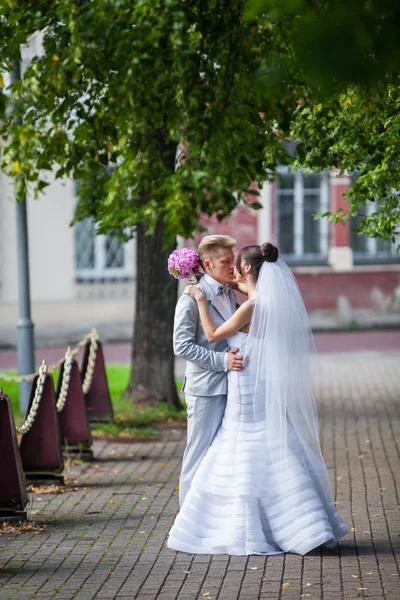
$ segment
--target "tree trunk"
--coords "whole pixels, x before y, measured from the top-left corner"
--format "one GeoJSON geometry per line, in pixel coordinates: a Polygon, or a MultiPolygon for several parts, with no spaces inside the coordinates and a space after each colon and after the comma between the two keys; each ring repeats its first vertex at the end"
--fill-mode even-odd
{"type": "MultiPolygon", "coordinates": [[[[132,398],[134,402],[153,404],[158,401],[167,402],[171,407],[182,408],[176,388],[174,375],[173,324],[175,308],[177,298],[178,282],[167,271],[167,257],[177,247],[175,242],[165,247],[162,223],[160,219],[153,235],[145,235],[145,229],[141,224],[137,228],[137,270],[136,307],[132,348],[132,359],[130,379],[125,395],[132,398]]],[[[176,147],[170,149],[165,155],[169,159],[170,167],[174,169],[176,147]]]]}

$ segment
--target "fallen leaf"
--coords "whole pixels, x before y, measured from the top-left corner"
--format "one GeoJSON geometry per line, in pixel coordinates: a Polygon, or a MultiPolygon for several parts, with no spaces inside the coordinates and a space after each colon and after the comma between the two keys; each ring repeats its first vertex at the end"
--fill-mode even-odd
{"type": "Polygon", "coordinates": [[[358,457],[359,459],[363,459],[365,456],[365,454],[360,454],[358,457]]]}
{"type": "Polygon", "coordinates": [[[310,587],[313,585],[310,583],[306,583],[306,587],[310,587]]]}
{"type": "Polygon", "coordinates": [[[158,487],[162,487],[163,485],[164,484],[159,484],[161,483],[157,484],[158,487]]]}
{"type": "Polygon", "coordinates": [[[338,481],[342,480],[342,476],[337,476],[339,477],[336,477],[337,482],[338,481]]]}
{"type": "Polygon", "coordinates": [[[351,576],[354,578],[359,578],[359,575],[356,575],[352,574],[351,576]]]}
{"type": "Polygon", "coordinates": [[[394,577],[399,577],[399,574],[397,573],[392,573],[391,576],[394,577]]]}
{"type": "Polygon", "coordinates": [[[366,574],[371,575],[373,574],[373,572],[369,572],[366,574]]]}
{"type": "Polygon", "coordinates": [[[145,531],[141,531],[138,533],[143,534],[145,533],[145,531]]]}
{"type": "Polygon", "coordinates": [[[349,451],[350,449],[350,447],[345,447],[345,451],[349,451]]]}
{"type": "Polygon", "coordinates": [[[364,587],[361,587],[357,588],[357,590],[368,590],[368,588],[364,587]]]}
{"type": "Polygon", "coordinates": [[[204,592],[203,597],[210,597],[210,593],[208,592],[206,593],[205,594],[204,592]]]}
{"type": "Polygon", "coordinates": [[[341,503],[339,501],[335,501],[334,503],[335,505],[339,505],[341,503]]]}
{"type": "Polygon", "coordinates": [[[250,567],[250,570],[255,570],[253,571],[258,570],[259,567],[250,567]]]}
{"type": "Polygon", "coordinates": [[[351,528],[350,531],[353,532],[357,532],[358,530],[354,528],[351,528]]]}
{"type": "Polygon", "coordinates": [[[378,517],[381,515],[379,514],[374,514],[373,517],[378,517]]]}
{"type": "Polygon", "coordinates": [[[312,595],[310,594],[301,594],[300,597],[309,597],[312,595]]]}
{"type": "Polygon", "coordinates": [[[167,464],[166,462],[162,462],[161,465],[162,468],[164,468],[168,465],[167,464]]]}
{"type": "Polygon", "coordinates": [[[191,571],[184,571],[184,574],[191,574],[191,571]]]}
{"type": "Polygon", "coordinates": [[[111,500],[108,502],[108,503],[112,505],[113,504],[115,504],[115,501],[111,500]]]}
{"type": "Polygon", "coordinates": [[[180,488],[178,484],[175,488],[175,490],[179,490],[180,488]]]}
{"type": "Polygon", "coordinates": [[[5,84],[3,76],[0,73],[0,85],[1,87],[5,87],[5,84]]]}
{"type": "Polygon", "coordinates": [[[138,481],[142,481],[145,479],[143,478],[139,478],[138,481]]]}
{"type": "Polygon", "coordinates": [[[284,583],[283,582],[282,587],[289,587],[292,585],[289,583],[284,583]]]}
{"type": "Polygon", "coordinates": [[[142,500],[146,500],[149,498],[146,497],[142,497],[142,500]]]}

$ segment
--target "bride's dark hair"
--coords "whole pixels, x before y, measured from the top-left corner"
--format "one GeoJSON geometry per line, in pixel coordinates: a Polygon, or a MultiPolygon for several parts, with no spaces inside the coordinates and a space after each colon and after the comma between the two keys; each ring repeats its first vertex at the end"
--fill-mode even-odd
{"type": "Polygon", "coordinates": [[[241,270],[241,263],[243,258],[245,263],[254,267],[257,279],[258,279],[259,271],[264,262],[277,262],[279,251],[272,243],[265,243],[260,246],[253,245],[242,248],[236,258],[236,269],[240,275],[244,276],[241,270]]]}

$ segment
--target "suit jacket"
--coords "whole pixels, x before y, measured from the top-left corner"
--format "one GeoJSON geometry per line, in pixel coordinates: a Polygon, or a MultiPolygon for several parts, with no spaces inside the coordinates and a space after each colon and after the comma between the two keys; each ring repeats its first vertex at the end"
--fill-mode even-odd
{"type": "MultiPolygon", "coordinates": [[[[197,396],[211,396],[227,394],[227,375],[225,365],[225,356],[229,346],[225,339],[214,343],[209,343],[204,333],[199,316],[197,301],[186,295],[182,295],[177,304],[175,313],[174,330],[174,353],[187,361],[183,390],[189,394],[197,396]]],[[[203,277],[198,284],[206,297],[212,319],[217,328],[223,324],[226,320],[216,306],[218,298],[203,277]]],[[[233,292],[230,297],[232,314],[236,311],[236,298],[233,292]]]]}

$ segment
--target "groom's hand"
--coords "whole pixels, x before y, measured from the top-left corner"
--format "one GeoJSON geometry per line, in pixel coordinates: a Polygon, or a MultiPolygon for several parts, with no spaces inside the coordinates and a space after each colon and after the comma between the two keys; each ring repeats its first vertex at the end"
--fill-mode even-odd
{"type": "Polygon", "coordinates": [[[243,369],[243,356],[237,355],[237,351],[240,349],[236,348],[231,350],[228,353],[228,360],[227,367],[228,365],[228,370],[232,370],[239,371],[243,369]]]}

